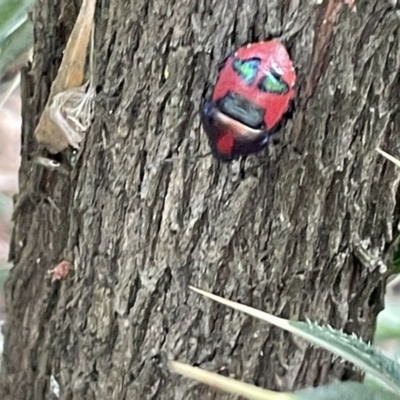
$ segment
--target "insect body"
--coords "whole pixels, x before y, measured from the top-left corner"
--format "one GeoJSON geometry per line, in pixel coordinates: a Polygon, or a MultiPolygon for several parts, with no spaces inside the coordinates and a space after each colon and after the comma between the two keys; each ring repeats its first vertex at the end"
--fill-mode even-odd
{"type": "Polygon", "coordinates": [[[229,161],[240,156],[258,152],[267,144],[269,137],[279,124],[290,106],[294,95],[294,87],[296,76],[292,62],[284,46],[277,41],[272,40],[247,45],[238,49],[235,53],[227,58],[220,67],[219,74],[210,99],[205,102],[201,112],[201,118],[204,129],[209,139],[211,148],[216,157],[225,161],[229,161]]]}

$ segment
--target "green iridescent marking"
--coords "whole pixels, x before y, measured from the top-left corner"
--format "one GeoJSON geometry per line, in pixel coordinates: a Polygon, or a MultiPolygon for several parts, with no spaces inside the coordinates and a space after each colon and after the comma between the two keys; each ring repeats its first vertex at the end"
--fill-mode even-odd
{"type": "Polygon", "coordinates": [[[283,94],[287,93],[289,90],[287,83],[283,81],[281,76],[275,72],[273,70],[272,72],[268,72],[261,80],[259,84],[259,88],[260,90],[268,93],[283,94]]]}
{"type": "Polygon", "coordinates": [[[261,61],[259,58],[250,58],[252,59],[244,60],[236,59],[232,61],[232,66],[234,70],[240,77],[240,78],[244,80],[247,85],[253,83],[258,71],[259,65],[261,61]]]}

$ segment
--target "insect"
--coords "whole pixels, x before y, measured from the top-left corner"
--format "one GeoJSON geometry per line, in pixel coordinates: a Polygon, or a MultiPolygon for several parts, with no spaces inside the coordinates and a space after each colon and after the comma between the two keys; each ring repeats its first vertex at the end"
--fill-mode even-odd
{"type": "Polygon", "coordinates": [[[218,77],[211,96],[204,104],[201,111],[201,121],[208,138],[214,156],[223,161],[230,161],[238,157],[258,152],[264,148],[268,141],[270,135],[276,131],[281,121],[290,108],[294,95],[294,87],[296,76],[292,62],[286,49],[281,43],[275,40],[270,40],[246,45],[237,49],[234,53],[226,58],[220,66],[218,77]]]}

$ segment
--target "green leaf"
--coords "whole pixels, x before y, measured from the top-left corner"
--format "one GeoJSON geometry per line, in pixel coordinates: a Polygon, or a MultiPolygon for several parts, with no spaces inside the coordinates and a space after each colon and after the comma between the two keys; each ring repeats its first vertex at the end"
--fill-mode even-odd
{"type": "Polygon", "coordinates": [[[400,341],[400,314],[398,310],[399,305],[395,301],[393,305],[386,299],[385,309],[378,314],[375,332],[374,337],[374,343],[376,344],[385,340],[395,339],[400,341]]]}
{"type": "Polygon", "coordinates": [[[238,381],[228,377],[223,376],[219,374],[207,371],[202,369],[178,362],[170,361],[169,364],[172,370],[182,375],[214,387],[223,391],[244,397],[244,398],[252,400],[308,400],[308,398],[290,393],[283,393],[275,392],[257,387],[253,385],[238,381]]]}
{"type": "Polygon", "coordinates": [[[13,202],[11,198],[7,196],[0,192],[0,217],[4,214],[2,213],[7,213],[11,211],[13,206],[13,202]]]}
{"type": "Polygon", "coordinates": [[[28,11],[34,2],[31,0],[0,0],[0,78],[5,68],[15,61],[32,47],[33,41],[32,23],[28,18],[28,11]]]}
{"type": "Polygon", "coordinates": [[[33,4],[33,0],[0,0],[0,43],[2,43],[9,35],[13,31],[26,20],[27,16],[27,11],[33,4]]]}
{"type": "Polygon", "coordinates": [[[2,324],[2,321],[0,321],[0,368],[1,366],[2,356],[4,344],[4,339],[1,328],[2,324]]]}
{"type": "Polygon", "coordinates": [[[3,294],[3,290],[4,284],[8,277],[10,268],[11,268],[12,264],[11,263],[7,263],[3,265],[0,265],[0,296],[4,295],[3,294]]]}
{"type": "Polygon", "coordinates": [[[395,273],[400,273],[400,245],[398,242],[397,244],[395,254],[394,254],[392,263],[391,268],[392,272],[395,273]]]}
{"type": "Polygon", "coordinates": [[[305,339],[311,343],[330,351],[346,360],[351,362],[360,368],[369,373],[386,387],[400,395],[400,368],[399,364],[385,356],[376,349],[365,343],[355,335],[348,335],[340,330],[336,330],[329,326],[325,327],[309,322],[302,322],[283,319],[242,304],[237,303],[198,289],[189,287],[194,291],[220,303],[284,329],[305,339]]]}
{"type": "Polygon", "coordinates": [[[337,382],[330,385],[304,389],[294,392],[297,394],[305,397],[311,400],[365,400],[399,400],[399,396],[391,392],[389,392],[381,388],[371,388],[360,383],[347,381],[349,382],[337,382]]]}
{"type": "Polygon", "coordinates": [[[4,70],[13,63],[31,48],[32,44],[32,40],[33,34],[32,29],[32,25],[30,21],[26,21],[15,31],[2,43],[0,45],[0,77],[4,70]]]}

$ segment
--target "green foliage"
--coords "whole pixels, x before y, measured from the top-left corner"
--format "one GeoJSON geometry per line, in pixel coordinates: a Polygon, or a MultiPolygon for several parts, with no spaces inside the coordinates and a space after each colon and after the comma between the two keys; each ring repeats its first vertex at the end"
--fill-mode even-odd
{"type": "MultiPolygon", "coordinates": [[[[396,250],[394,255],[392,263],[390,266],[392,273],[400,273],[400,242],[398,239],[396,245],[396,250]]],[[[375,148],[377,149],[375,150],[388,160],[398,167],[400,167],[400,160],[388,153],[384,151],[379,148],[375,148]]]]}
{"type": "Polygon", "coordinates": [[[32,47],[33,41],[32,24],[28,17],[28,11],[34,2],[31,0],[0,0],[0,79],[5,68],[9,66],[32,47]]]}
{"type": "Polygon", "coordinates": [[[6,263],[6,264],[0,266],[0,293],[3,293],[4,288],[4,284],[7,278],[9,273],[9,269],[11,268],[11,264],[10,263],[6,263]]]}
{"type": "Polygon", "coordinates": [[[400,273],[400,243],[398,243],[397,246],[394,256],[392,266],[391,264],[392,272],[395,273],[400,273]]]}
{"type": "Polygon", "coordinates": [[[309,388],[298,391],[296,394],[305,399],[312,400],[322,400],[320,399],[329,400],[398,400],[399,396],[391,392],[386,391],[380,388],[372,388],[357,382],[337,382],[327,386],[322,386],[314,388],[309,388]]]}
{"type": "MultiPolygon", "coordinates": [[[[0,266],[0,295],[2,295],[4,283],[8,276],[9,269],[9,265],[6,264],[5,266],[0,266]]],[[[3,322],[1,315],[0,316],[0,367],[1,365],[4,339],[2,333],[2,329],[1,329],[3,322]]]]}
{"type": "Polygon", "coordinates": [[[369,373],[379,381],[400,395],[400,371],[399,364],[385,356],[377,349],[364,342],[355,335],[347,335],[341,330],[336,330],[330,327],[319,326],[317,323],[305,323],[297,321],[287,321],[296,329],[286,329],[289,331],[303,337],[311,343],[328,350],[346,360],[351,362],[364,371],[369,373]]]}
{"type": "Polygon", "coordinates": [[[391,304],[391,302],[387,298],[385,308],[378,316],[377,320],[377,324],[374,337],[374,343],[376,344],[386,340],[392,340],[392,339],[400,341],[400,315],[399,308],[400,304],[398,303],[391,304]]]}
{"type": "MultiPolygon", "coordinates": [[[[6,213],[10,213],[12,210],[13,206],[13,202],[11,198],[7,196],[0,192],[0,219],[6,213]]],[[[1,174],[1,170],[0,172],[1,174]]]]}

